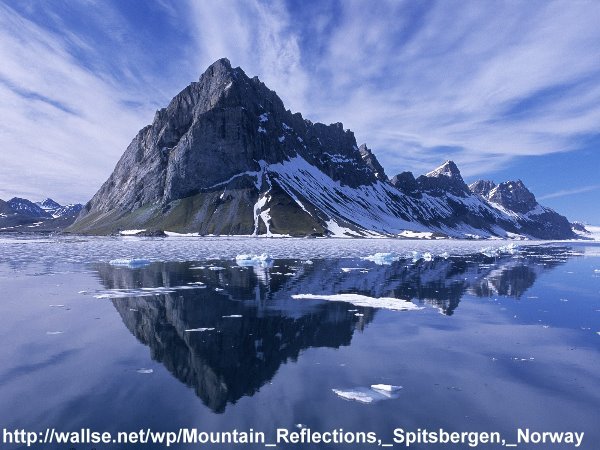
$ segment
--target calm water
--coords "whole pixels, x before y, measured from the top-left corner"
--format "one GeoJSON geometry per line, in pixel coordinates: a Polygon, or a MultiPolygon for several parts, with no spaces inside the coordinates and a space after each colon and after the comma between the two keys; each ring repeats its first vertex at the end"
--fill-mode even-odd
{"type": "MultiPolygon", "coordinates": [[[[177,430],[183,426],[207,431],[260,430],[273,442],[276,428],[376,432],[383,443],[392,443],[392,430],[443,429],[450,431],[500,431],[509,443],[516,441],[516,429],[586,432],[581,448],[596,449],[600,441],[600,245],[588,244],[527,245],[497,250],[506,242],[269,239],[0,238],[0,421],[2,428],[41,431],[47,427],[67,431],[89,428],[100,431],[177,430]],[[331,295],[345,293],[410,300],[423,309],[403,311],[358,306],[344,302],[292,298],[298,294],[331,295]],[[240,267],[234,257],[243,253],[269,253],[275,260],[240,267]],[[147,258],[143,267],[121,267],[110,263],[114,258],[147,258]],[[400,385],[404,388],[387,396],[370,388],[374,384],[400,385]],[[380,252],[393,252],[396,260],[370,261],[362,258],[380,252]]],[[[463,446],[414,446],[410,448],[467,448],[463,446]]],[[[317,448],[357,448],[350,445],[322,445],[317,448]]],[[[570,444],[535,448],[573,448],[570,444]]],[[[234,448],[266,448],[261,445],[234,448]]]]}

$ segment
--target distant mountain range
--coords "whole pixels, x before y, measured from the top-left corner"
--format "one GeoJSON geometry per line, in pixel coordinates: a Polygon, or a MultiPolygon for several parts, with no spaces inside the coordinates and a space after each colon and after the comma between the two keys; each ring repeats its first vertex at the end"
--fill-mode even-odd
{"type": "MultiPolygon", "coordinates": [[[[435,170],[416,178],[410,171],[389,178],[373,153],[365,144],[358,146],[354,134],[340,123],[328,125],[312,122],[286,109],[280,98],[256,77],[250,79],[241,68],[232,68],[227,59],[220,59],[211,65],[201,77],[174,97],[167,107],[157,111],[152,123],[140,130],[128,147],[109,178],[83,209],[67,232],[89,234],[112,234],[127,230],[139,230],[151,235],[159,235],[164,230],[205,235],[382,236],[434,238],[518,238],[563,239],[577,237],[567,219],[549,208],[541,206],[520,179],[503,183],[481,180],[467,186],[454,162],[447,161],[435,170]]],[[[19,227],[26,221],[46,221],[60,206],[49,199],[39,204],[14,198],[8,204],[19,227]]]]}
{"type": "Polygon", "coordinates": [[[62,230],[72,224],[83,209],[83,205],[79,204],[71,204],[63,206],[49,198],[41,202],[33,202],[27,199],[15,197],[7,201],[0,200],[0,232],[45,232],[62,230]]]}

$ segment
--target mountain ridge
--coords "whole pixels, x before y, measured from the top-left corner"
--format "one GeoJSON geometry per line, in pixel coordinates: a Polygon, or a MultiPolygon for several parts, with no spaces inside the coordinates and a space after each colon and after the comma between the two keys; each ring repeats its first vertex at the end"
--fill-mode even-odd
{"type": "Polygon", "coordinates": [[[49,198],[39,202],[33,202],[27,199],[18,197],[14,197],[8,201],[0,200],[0,232],[45,232],[60,231],[69,226],[74,222],[83,208],[83,204],[69,204],[64,206],[49,198]]]}
{"type": "Polygon", "coordinates": [[[389,179],[373,152],[364,144],[358,147],[354,134],[340,123],[327,125],[310,121],[286,109],[280,98],[256,77],[249,78],[241,68],[233,68],[227,59],[220,59],[211,65],[202,75],[173,98],[167,107],[157,111],[152,123],[139,131],[120,159],[111,175],[85,207],[68,232],[90,234],[108,234],[128,229],[168,230],[187,233],[214,234],[320,236],[402,236],[409,232],[429,233],[433,236],[463,237],[526,237],[546,239],[574,238],[568,219],[540,205],[521,182],[513,181],[498,185],[492,197],[470,190],[453,161],[447,161],[436,169],[415,179],[411,172],[405,172],[389,179]]]}

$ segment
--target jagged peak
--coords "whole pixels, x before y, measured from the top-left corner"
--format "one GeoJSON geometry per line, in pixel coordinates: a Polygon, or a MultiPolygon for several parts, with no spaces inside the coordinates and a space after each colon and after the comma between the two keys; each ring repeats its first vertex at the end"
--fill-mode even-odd
{"type": "Polygon", "coordinates": [[[490,191],[488,195],[489,200],[513,211],[523,213],[533,210],[538,204],[534,195],[524,184],[519,178],[519,180],[502,182],[490,191]]]}
{"type": "Polygon", "coordinates": [[[48,209],[56,208],[60,208],[62,205],[50,198],[46,198],[46,199],[38,203],[42,208],[50,208],[48,209]]]}
{"type": "Polygon", "coordinates": [[[493,181],[480,179],[468,185],[469,189],[472,193],[481,195],[486,196],[497,186],[493,181]]]}
{"type": "Polygon", "coordinates": [[[456,164],[450,160],[446,160],[442,165],[430,172],[425,175],[427,177],[438,177],[443,176],[454,179],[460,179],[462,182],[462,177],[458,168],[456,164]]]}
{"type": "Polygon", "coordinates": [[[231,72],[232,68],[231,64],[228,58],[223,57],[219,59],[214,62],[205,70],[204,74],[208,74],[213,75],[222,72],[231,72]]]}

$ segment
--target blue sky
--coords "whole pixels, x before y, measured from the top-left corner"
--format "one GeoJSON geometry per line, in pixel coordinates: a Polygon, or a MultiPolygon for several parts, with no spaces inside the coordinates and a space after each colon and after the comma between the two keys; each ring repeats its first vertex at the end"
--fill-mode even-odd
{"type": "Polygon", "coordinates": [[[341,122],[372,149],[390,176],[405,170],[423,174],[448,159],[456,161],[467,182],[486,177],[497,182],[520,177],[544,204],[576,220],[600,223],[600,1],[382,1],[275,1],[95,0],[0,1],[0,199],[20,195],[36,200],[48,195],[62,202],[87,201],[107,178],[121,154],[140,128],[151,122],[154,113],[217,59],[225,56],[251,76],[257,75],[280,95],[287,107],[314,121],[341,122]]]}

